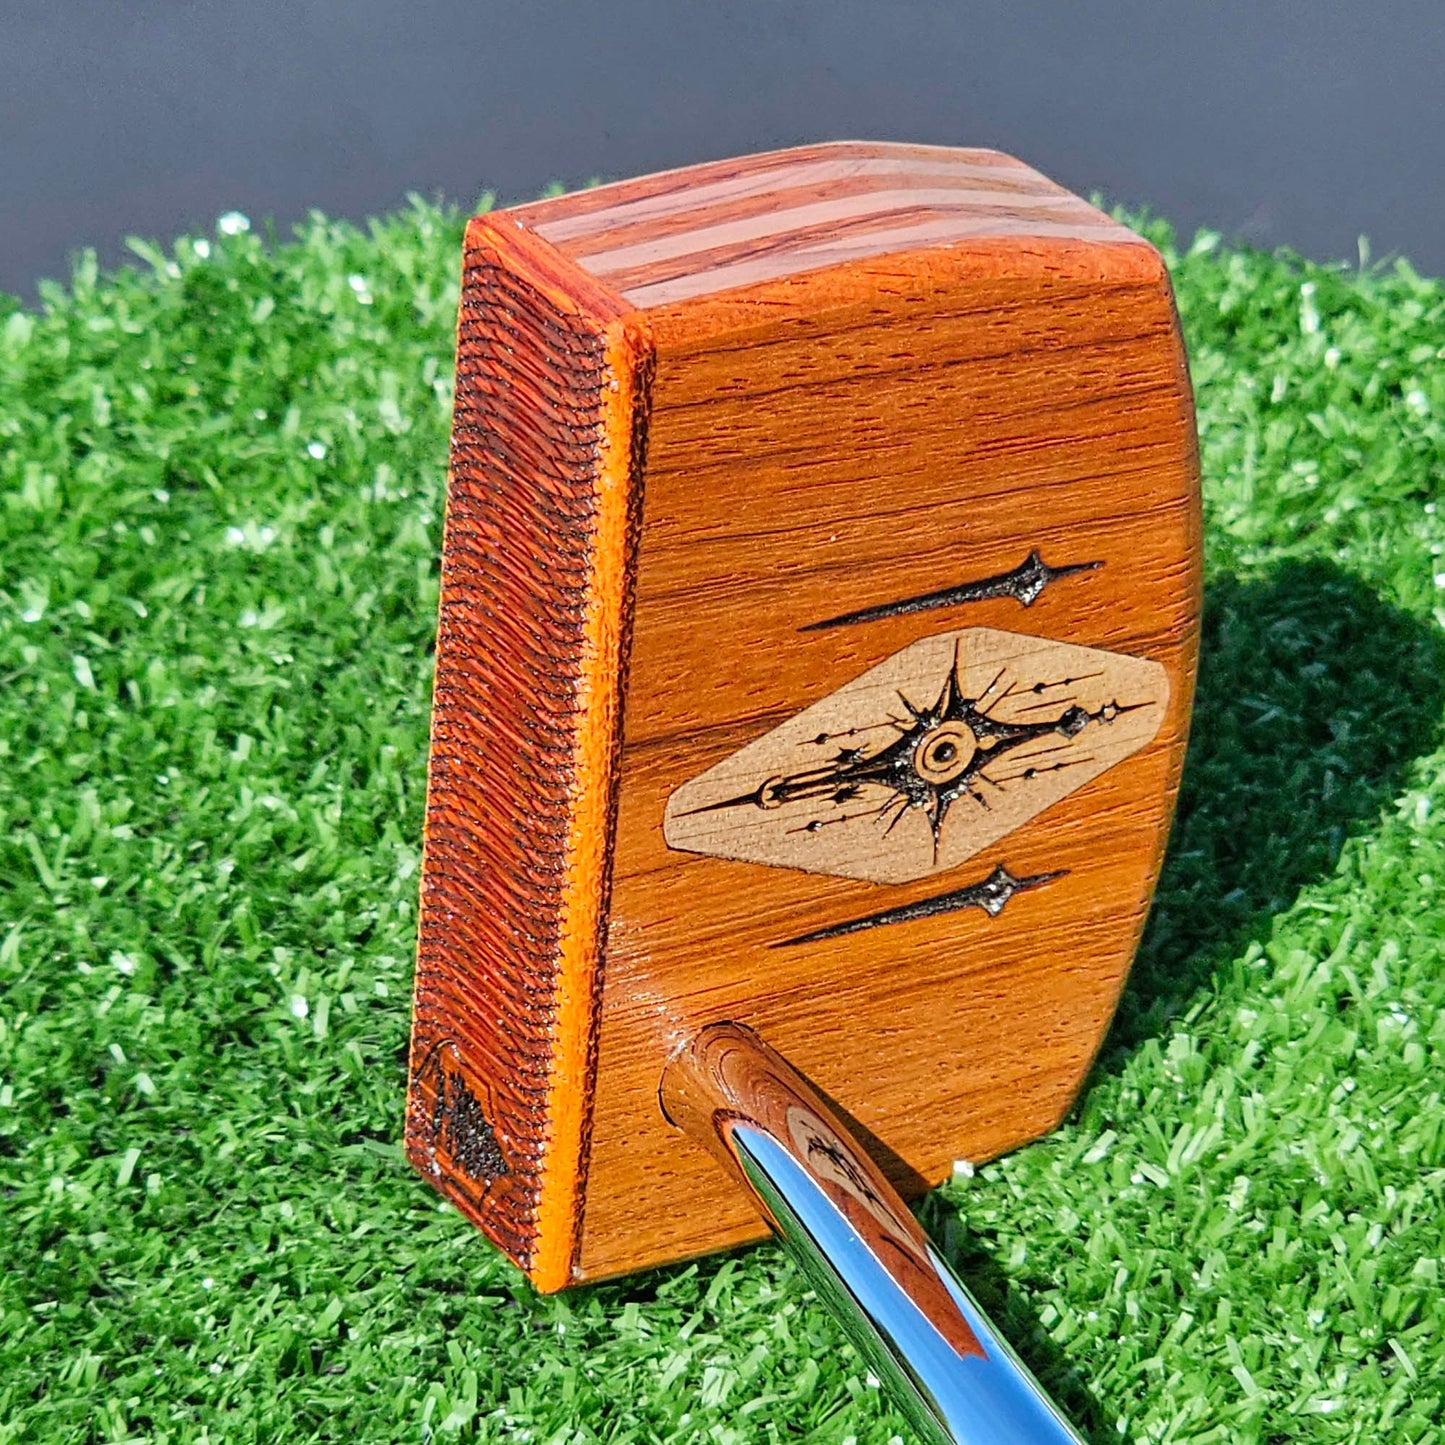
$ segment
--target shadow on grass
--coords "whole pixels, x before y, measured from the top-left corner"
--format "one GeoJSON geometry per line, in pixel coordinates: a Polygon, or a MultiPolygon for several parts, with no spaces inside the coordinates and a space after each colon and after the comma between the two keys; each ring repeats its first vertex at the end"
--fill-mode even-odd
{"type": "MultiPolygon", "coordinates": [[[[1223,577],[1206,589],[1194,722],[1171,840],[1145,937],[1095,1073],[1116,1071],[1142,1041],[1159,1034],[1249,942],[1267,938],[1274,917],[1290,907],[1302,889],[1332,872],[1348,837],[1369,827],[1404,786],[1412,762],[1439,745],[1445,701],[1445,640],[1435,628],[1381,600],[1356,578],[1328,563],[1289,561],[1256,578],[1223,577]]],[[[1113,1434],[1081,1376],[1009,1285],[1006,1273],[961,1230],[954,1210],[925,1207],[924,1218],[968,1284],[1047,1389],[1090,1438],[1101,1440],[1113,1434]]]]}
{"type": "Polygon", "coordinates": [[[1323,562],[1286,562],[1259,579],[1224,578],[1206,589],[1198,696],[1175,824],[1146,934],[1100,1062],[1107,1071],[1140,1042],[1161,1032],[1226,960],[1269,933],[1273,917],[1289,908],[1302,889],[1333,872],[1346,839],[1370,826],[1403,787],[1413,762],[1439,745],[1445,696],[1445,639],[1431,624],[1387,604],[1349,573],[1323,562]]]}

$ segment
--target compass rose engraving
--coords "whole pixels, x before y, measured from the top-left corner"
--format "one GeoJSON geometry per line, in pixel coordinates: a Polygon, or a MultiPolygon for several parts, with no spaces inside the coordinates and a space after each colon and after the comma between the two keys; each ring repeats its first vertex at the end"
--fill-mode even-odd
{"type": "Polygon", "coordinates": [[[906,882],[954,867],[1153,740],[1164,717],[1169,685],[1162,666],[1147,660],[991,629],[975,628],[936,635],[914,643],[680,787],[668,800],[664,838],[675,849],[888,883],[906,882]]]}

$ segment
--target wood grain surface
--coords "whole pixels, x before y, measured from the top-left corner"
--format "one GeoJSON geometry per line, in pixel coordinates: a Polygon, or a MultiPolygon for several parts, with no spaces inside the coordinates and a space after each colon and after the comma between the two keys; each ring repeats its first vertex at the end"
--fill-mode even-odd
{"type": "Polygon", "coordinates": [[[514,216],[632,304],[649,308],[850,261],[982,238],[1020,235],[1073,239],[1134,240],[1125,228],[1014,158],[988,150],[848,142],[807,147],[686,168],[518,208],[514,216]]]}
{"type": "MultiPolygon", "coordinates": [[[[805,1277],[825,1294],[840,1288],[825,1265],[820,1279],[816,1242],[787,1221],[770,1215],[768,1202],[755,1193],[728,1135],[740,1125],[774,1140],[799,1172],[846,1222],[872,1266],[892,1279],[959,1358],[986,1357],[986,1351],[960,1311],[931,1256],[927,1236],[871,1158],[827,1105],[789,1063],[747,1027],[725,1022],[707,1027],[669,1061],[659,1088],[660,1104],[667,1118],[709,1152],[772,1225],[797,1250],[805,1277]]],[[[845,1310],[857,1308],[849,1298],[845,1310]]],[[[835,1269],[842,1261],[828,1260],[835,1269]]]]}
{"type": "MultiPolygon", "coordinates": [[[[759,1236],[760,1220],[710,1158],[666,1123],[656,1097],[666,1059],[712,1022],[749,1024],[849,1120],[905,1195],[1049,1130],[1069,1107],[1113,1014],[1157,876],[1188,728],[1198,620],[1199,507],[1189,383],[1165,269],[1149,245],[1013,160],[987,152],[846,144],[721,163],[577,194],[491,217],[488,234],[516,234],[526,265],[573,277],[591,316],[628,329],[633,385],[629,508],[642,519],[635,549],[613,549],[626,576],[601,597],[622,690],[594,716],[614,729],[579,783],[575,740],[476,761],[441,720],[433,744],[419,994],[419,1037],[448,1037],[492,1084],[489,1126],[529,1181],[512,1240],[491,1232],[546,1287],[661,1263],[759,1236]],[[975,627],[1086,647],[1158,665],[1167,695],[1153,739],[948,868],[889,884],[669,848],[662,825],[678,789],[909,647],[975,627]],[[590,889],[606,949],[564,951],[547,930],[590,889]],[[554,860],[542,881],[515,841],[541,829],[555,860],[601,850],[584,869],[554,860]],[[583,839],[573,790],[615,798],[614,822],[583,839]],[[571,999],[566,1050],[556,1050],[555,998],[571,999]],[[442,824],[465,837],[443,852],[442,824]]],[[[451,672],[438,654],[438,714],[486,731],[518,705],[487,680],[500,633],[464,632],[474,615],[533,617],[550,641],[522,647],[536,678],[524,685],[567,717],[602,684],[602,655],[580,639],[575,589],[528,599],[527,590],[572,574],[564,539],[530,523],[471,544],[472,567],[508,578],[506,594],[443,589],[443,640],[453,628],[451,672]]],[[[521,401],[507,403],[500,488],[527,494],[534,422],[521,401]]],[[[499,353],[479,362],[473,389],[500,396],[533,365],[499,353]]],[[[414,1134],[438,1109],[419,1073],[413,1087],[414,1134]]],[[[475,484],[454,465],[447,549],[462,490],[475,484]]],[[[492,304],[478,281],[463,296],[479,317],[492,304]]]]}

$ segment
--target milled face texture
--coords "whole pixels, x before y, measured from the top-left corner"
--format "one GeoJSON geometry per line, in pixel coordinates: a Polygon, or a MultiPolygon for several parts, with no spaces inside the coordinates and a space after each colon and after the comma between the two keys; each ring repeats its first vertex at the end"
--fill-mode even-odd
{"type": "Polygon", "coordinates": [[[664,824],[665,841],[674,849],[883,883],[903,883],[954,868],[1151,742],[1164,719],[1169,690],[1166,671],[1156,662],[994,629],[976,628],[942,633],[913,643],[678,788],[668,799],[664,824]]]}

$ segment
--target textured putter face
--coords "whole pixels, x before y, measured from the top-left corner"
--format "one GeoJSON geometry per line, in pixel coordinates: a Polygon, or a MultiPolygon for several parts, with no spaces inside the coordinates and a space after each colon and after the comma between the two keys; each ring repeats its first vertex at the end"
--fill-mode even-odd
{"type": "Polygon", "coordinates": [[[1010,632],[972,628],[930,636],[913,643],[683,785],[668,799],[664,836],[673,849],[883,883],[904,883],[953,869],[1153,740],[1165,715],[1169,691],[1167,672],[1156,662],[1010,632]]]}

